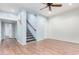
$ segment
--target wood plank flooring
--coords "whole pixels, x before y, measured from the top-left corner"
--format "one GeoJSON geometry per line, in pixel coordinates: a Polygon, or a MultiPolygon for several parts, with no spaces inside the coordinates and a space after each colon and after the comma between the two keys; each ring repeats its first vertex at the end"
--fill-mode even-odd
{"type": "Polygon", "coordinates": [[[27,45],[22,46],[22,45],[18,43],[15,39],[7,39],[2,43],[0,45],[0,55],[77,55],[78,54],[79,56],[79,44],[72,43],[68,42],[62,41],[51,39],[47,39],[37,42],[33,42],[27,43],[27,45]]]}

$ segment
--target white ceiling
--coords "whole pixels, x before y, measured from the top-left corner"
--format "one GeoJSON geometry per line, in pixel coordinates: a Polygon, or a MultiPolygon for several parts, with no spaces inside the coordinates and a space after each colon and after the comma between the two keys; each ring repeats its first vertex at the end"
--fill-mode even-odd
{"type": "Polygon", "coordinates": [[[14,12],[19,9],[25,8],[23,9],[29,9],[33,10],[33,11],[41,14],[48,17],[61,13],[65,11],[67,11],[71,9],[77,8],[78,7],[79,9],[79,3],[74,3],[70,6],[69,7],[68,3],[62,3],[63,6],[61,7],[53,7],[52,9],[52,13],[53,14],[49,15],[49,11],[48,8],[41,10],[39,10],[45,6],[45,5],[41,3],[0,3],[0,9],[1,11],[14,12]]]}

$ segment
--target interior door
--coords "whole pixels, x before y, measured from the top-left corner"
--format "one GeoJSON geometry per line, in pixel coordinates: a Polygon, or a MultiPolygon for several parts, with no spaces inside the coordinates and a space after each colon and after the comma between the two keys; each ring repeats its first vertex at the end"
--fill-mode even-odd
{"type": "Polygon", "coordinates": [[[4,25],[4,38],[12,38],[12,24],[6,23],[4,25]]]}

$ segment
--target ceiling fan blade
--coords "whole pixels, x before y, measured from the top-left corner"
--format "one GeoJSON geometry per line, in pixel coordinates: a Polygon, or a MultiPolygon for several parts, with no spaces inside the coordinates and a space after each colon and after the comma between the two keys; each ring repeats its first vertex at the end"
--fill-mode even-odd
{"type": "Polygon", "coordinates": [[[46,4],[48,3],[44,3],[42,4],[46,4]]]}
{"type": "Polygon", "coordinates": [[[48,7],[49,6],[44,6],[46,7],[39,9],[42,10],[48,7]]]}
{"type": "Polygon", "coordinates": [[[50,6],[57,7],[61,7],[63,5],[61,4],[54,4],[50,6]]]}

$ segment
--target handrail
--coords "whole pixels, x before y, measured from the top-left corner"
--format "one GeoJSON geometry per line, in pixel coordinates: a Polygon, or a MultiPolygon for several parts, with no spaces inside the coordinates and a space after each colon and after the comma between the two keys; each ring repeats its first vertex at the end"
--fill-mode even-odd
{"type": "Polygon", "coordinates": [[[27,19],[27,23],[31,26],[34,31],[36,31],[36,29],[32,26],[28,20],[27,19]]]}

